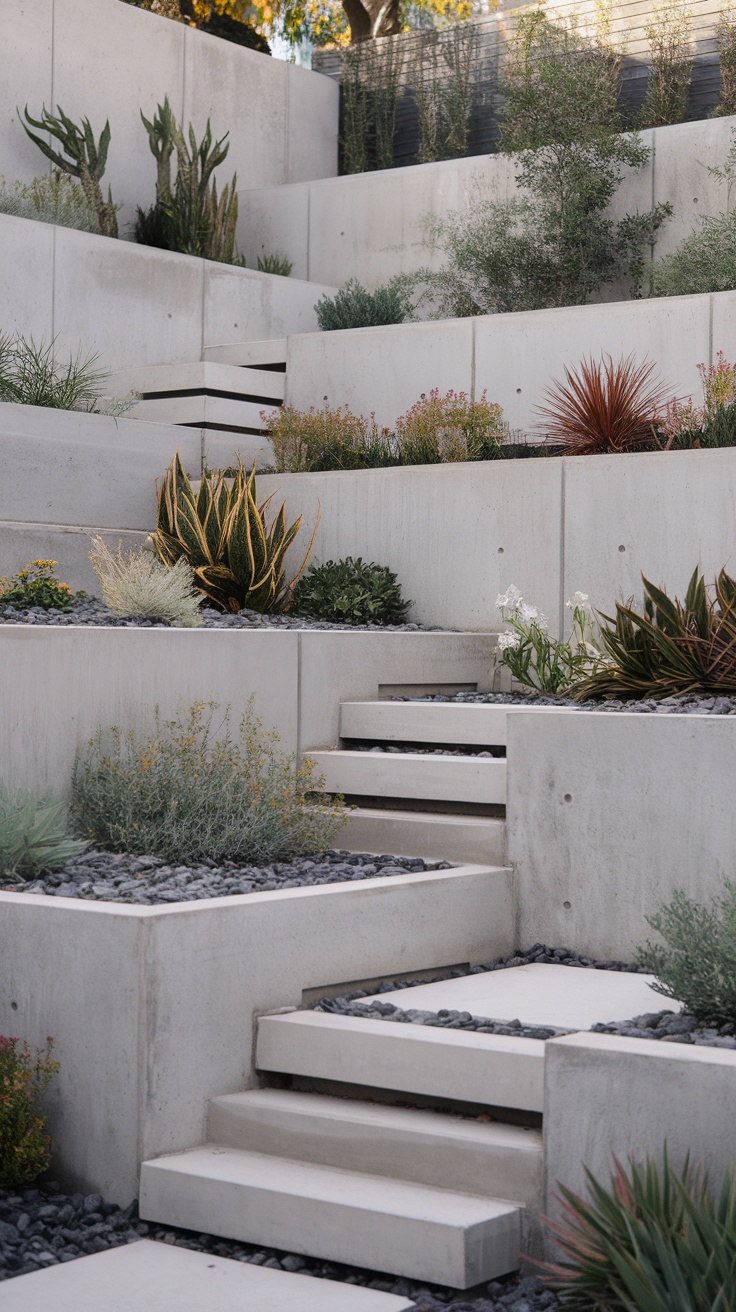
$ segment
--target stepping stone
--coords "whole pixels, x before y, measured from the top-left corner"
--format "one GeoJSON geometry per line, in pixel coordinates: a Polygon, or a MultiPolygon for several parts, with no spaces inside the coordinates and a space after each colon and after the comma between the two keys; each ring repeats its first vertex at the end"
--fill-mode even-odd
{"type": "Polygon", "coordinates": [[[660,1011],[668,1007],[676,1010],[678,1004],[666,999],[650,987],[654,977],[650,975],[541,964],[531,964],[427,984],[361,999],[365,1004],[374,1001],[389,1002],[404,1010],[417,1009],[435,1012],[444,1009],[468,1012],[472,1015],[499,1021],[520,1020],[523,1024],[545,1026],[571,1030],[588,1030],[594,1023],[626,1020],[643,1013],[660,1011]]]}
{"type": "Polygon", "coordinates": [[[0,1289],[0,1305],[4,1312],[117,1312],[401,1312],[412,1305],[406,1298],[343,1283],[275,1270],[148,1240],[141,1241],[2,1282],[0,1289]]]}

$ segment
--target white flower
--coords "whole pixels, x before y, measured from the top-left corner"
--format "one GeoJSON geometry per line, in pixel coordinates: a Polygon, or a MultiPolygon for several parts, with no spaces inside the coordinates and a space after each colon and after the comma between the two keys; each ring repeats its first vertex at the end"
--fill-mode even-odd
{"type": "Polygon", "coordinates": [[[515,632],[501,632],[498,636],[497,649],[502,652],[509,650],[514,650],[519,647],[521,640],[521,636],[515,632]]]}
{"type": "Polygon", "coordinates": [[[522,604],[523,598],[520,590],[512,584],[507,588],[506,593],[497,595],[496,606],[498,610],[503,611],[508,609],[513,612],[517,611],[522,604]]]}
{"type": "Polygon", "coordinates": [[[527,603],[522,603],[518,609],[518,617],[520,622],[527,626],[539,617],[539,612],[536,607],[527,603]]]}
{"type": "Polygon", "coordinates": [[[570,599],[567,600],[566,605],[568,609],[584,609],[587,613],[591,609],[589,605],[589,595],[577,590],[570,599]]]}

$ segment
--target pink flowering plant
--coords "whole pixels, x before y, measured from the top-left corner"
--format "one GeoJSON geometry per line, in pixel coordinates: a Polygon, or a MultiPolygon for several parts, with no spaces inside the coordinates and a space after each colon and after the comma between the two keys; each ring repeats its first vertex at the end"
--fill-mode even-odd
{"type": "Polygon", "coordinates": [[[594,641],[595,621],[587,594],[578,591],[565,603],[572,613],[572,631],[567,642],[550,637],[547,619],[536,607],[526,602],[518,588],[511,584],[503,594],[498,595],[496,604],[509,628],[499,633],[497,647],[501,664],[509,669],[515,682],[539,694],[558,695],[583,678],[593,673],[606,659],[594,641]]]}
{"type": "Polygon", "coordinates": [[[715,364],[707,366],[702,363],[698,365],[703,391],[703,404],[698,408],[690,397],[685,401],[674,399],[666,405],[661,422],[666,449],[682,447],[706,447],[736,445],[736,414],[733,409],[736,405],[736,365],[727,360],[723,351],[718,351],[715,364]]]}

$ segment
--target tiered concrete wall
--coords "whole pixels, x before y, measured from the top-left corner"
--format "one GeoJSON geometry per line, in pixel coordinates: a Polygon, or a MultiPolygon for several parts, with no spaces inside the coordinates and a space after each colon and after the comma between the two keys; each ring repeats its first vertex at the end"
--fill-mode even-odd
{"type": "Polygon", "coordinates": [[[109,116],[112,135],[105,186],[110,182],[115,201],[123,204],[120,220],[123,234],[134,218],[136,206],[148,207],[155,198],[156,167],[140,117],[141,109],[149,119],[168,93],[175,114],[186,126],[191,120],[200,135],[209,116],[216,137],[230,131],[230,152],[220,173],[226,181],[236,171],[240,187],[274,185],[333,175],[337,172],[338,87],[329,78],[269,57],[114,0],[21,0],[0,6],[0,172],[10,181],[35,177],[47,171],[48,164],[17,122],[16,106],[38,117],[43,105],[55,111],[58,104],[76,121],[86,115],[98,135],[109,116]]]}
{"type": "Polygon", "coordinates": [[[98,352],[100,366],[114,370],[148,364],[200,361],[205,345],[282,337],[290,333],[307,333],[316,329],[315,300],[329,288],[107,238],[0,214],[0,332],[16,331],[48,344],[56,336],[59,353],[98,352]]]}
{"type": "MultiPolygon", "coordinates": [[[[337,285],[355,276],[371,288],[396,274],[440,265],[443,261],[423,244],[423,218],[429,214],[444,218],[483,195],[502,202],[517,194],[514,158],[497,154],[261,189],[244,188],[240,195],[239,241],[251,264],[261,252],[279,248],[289,253],[297,276],[337,285]]],[[[721,212],[727,205],[726,185],[708,172],[708,166],[722,167],[730,149],[734,118],[726,117],[645,131],[640,136],[651,152],[646,168],[626,174],[612,208],[614,215],[647,210],[657,203],[671,202],[675,214],[661,228],[655,248],[657,258],[673,251],[704,215],[721,212]]]]}

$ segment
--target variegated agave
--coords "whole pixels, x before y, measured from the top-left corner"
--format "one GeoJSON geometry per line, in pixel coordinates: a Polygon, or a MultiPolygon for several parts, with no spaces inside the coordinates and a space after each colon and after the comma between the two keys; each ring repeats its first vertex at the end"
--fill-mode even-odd
{"type": "Polygon", "coordinates": [[[600,629],[600,640],[610,659],[569,691],[575,699],[661,697],[697,692],[736,694],[736,581],[722,569],[711,592],[696,567],[689,583],[684,601],[673,599],[643,577],[645,593],[644,614],[637,613],[630,604],[616,603],[616,617],[602,616],[608,626],[600,629]]]}
{"type": "Polygon", "coordinates": [[[152,543],[159,558],[170,568],[184,555],[192,568],[195,584],[220,610],[234,612],[246,608],[262,612],[289,610],[294,587],[303,572],[313,546],[317,525],[297,574],[287,584],[284,567],[285,557],[300,528],[301,517],[287,527],[285,503],[267,527],[265,513],[271,498],[257,505],[255,463],[249,475],[240,460],[232,481],[221,472],[206,472],[196,495],[184,470],[177,451],[158,489],[158,521],[152,543]]]}

